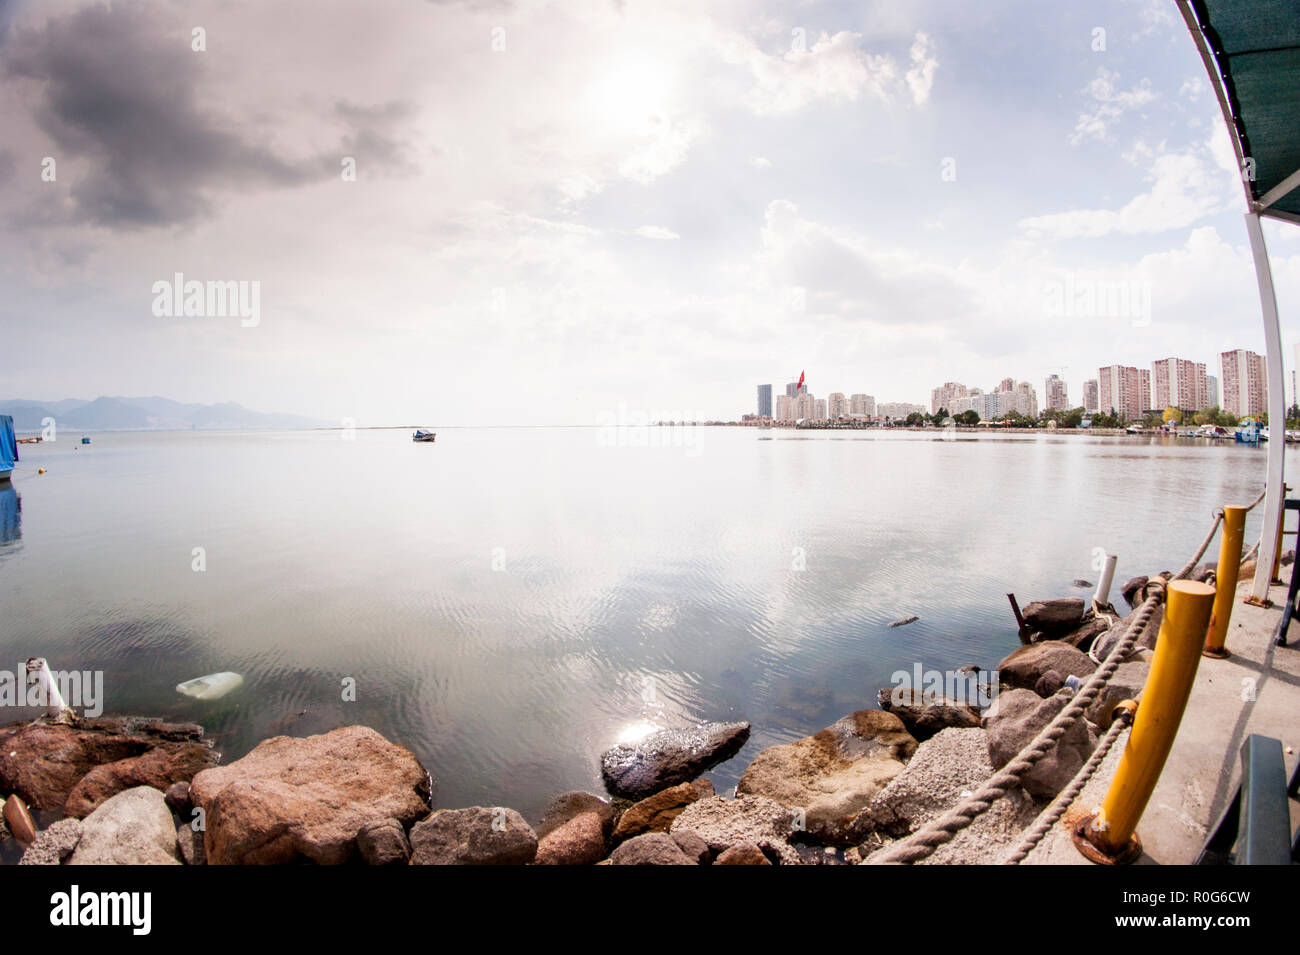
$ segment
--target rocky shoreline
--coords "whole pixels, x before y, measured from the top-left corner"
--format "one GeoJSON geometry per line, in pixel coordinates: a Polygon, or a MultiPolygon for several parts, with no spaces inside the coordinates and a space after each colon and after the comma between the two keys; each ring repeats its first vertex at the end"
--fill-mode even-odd
{"type": "MultiPolygon", "coordinates": [[[[814,735],[761,750],[744,771],[733,794],[719,795],[703,774],[740,751],[750,735],[749,723],[711,723],[660,732],[604,752],[600,765],[607,793],[569,792],[559,795],[532,821],[507,806],[436,808],[436,780],[409,750],[365,726],[349,726],[314,736],[268,738],[241,759],[222,765],[200,726],[137,718],[39,720],[0,728],[0,851],[22,849],[21,864],[236,865],[240,864],[501,865],[781,865],[858,863],[945,812],[1007,762],[1060,711],[1097,664],[1132,620],[1099,616],[1078,597],[1031,602],[1024,609],[1023,644],[988,673],[971,666],[953,672],[992,689],[983,706],[939,688],[898,686],[879,690],[879,708],[853,711],[814,735]]],[[[930,857],[929,863],[996,863],[1008,844],[1069,781],[1089,757],[1117,702],[1141,694],[1160,622],[1159,614],[1088,713],[1012,793],[930,857]]],[[[1142,576],[1122,587],[1131,607],[1139,603],[1151,582],[1142,576]]],[[[1202,565],[1195,576],[1213,574],[1213,565],[1202,565]]]]}

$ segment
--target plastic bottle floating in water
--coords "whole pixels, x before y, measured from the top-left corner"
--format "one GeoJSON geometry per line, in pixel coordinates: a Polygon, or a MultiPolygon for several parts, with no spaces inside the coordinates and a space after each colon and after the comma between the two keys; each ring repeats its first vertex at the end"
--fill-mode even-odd
{"type": "Polygon", "coordinates": [[[213,700],[218,699],[241,686],[245,680],[239,673],[225,671],[197,678],[178,684],[175,689],[180,693],[201,700],[213,700]]]}

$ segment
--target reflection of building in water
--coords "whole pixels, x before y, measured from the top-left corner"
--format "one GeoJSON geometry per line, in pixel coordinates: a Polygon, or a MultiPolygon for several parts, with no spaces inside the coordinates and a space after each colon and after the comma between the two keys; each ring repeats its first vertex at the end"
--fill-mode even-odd
{"type": "Polygon", "coordinates": [[[21,499],[12,486],[1,486],[0,491],[0,546],[21,539],[21,499]]]}

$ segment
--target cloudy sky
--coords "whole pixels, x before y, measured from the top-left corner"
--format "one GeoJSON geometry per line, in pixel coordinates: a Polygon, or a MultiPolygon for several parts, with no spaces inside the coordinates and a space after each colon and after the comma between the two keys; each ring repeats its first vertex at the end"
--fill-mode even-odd
{"type": "MultiPolygon", "coordinates": [[[[1099,365],[1186,356],[1217,369],[1221,349],[1264,346],[1238,179],[1202,65],[1171,0],[958,3],[954,0],[561,2],[83,2],[0,2],[0,396],[40,399],[149,394],[376,424],[595,423],[611,412],[730,418],[752,409],[757,382],[782,383],[805,369],[814,394],[866,392],[880,400],[927,402],[930,388],[948,379],[988,388],[1006,375],[1034,382],[1063,372],[1073,401],[1099,365]],[[258,324],[222,315],[156,314],[155,282],[186,280],[260,283],[258,324]]],[[[1268,227],[1287,344],[1300,339],[1300,227],[1268,227]]]]}

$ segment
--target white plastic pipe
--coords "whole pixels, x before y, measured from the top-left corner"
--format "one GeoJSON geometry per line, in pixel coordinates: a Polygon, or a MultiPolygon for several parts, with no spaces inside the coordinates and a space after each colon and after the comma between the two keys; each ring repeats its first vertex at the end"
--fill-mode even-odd
{"type": "Polygon", "coordinates": [[[68,708],[49,669],[47,661],[43,658],[30,658],[26,664],[28,682],[29,686],[36,685],[39,689],[38,699],[45,701],[46,715],[52,718],[59,718],[68,708]]]}
{"type": "Polygon", "coordinates": [[[1117,560],[1117,555],[1107,554],[1102,572],[1093,599],[1098,606],[1104,606],[1109,603],[1109,594],[1113,581],[1117,560]]]}

